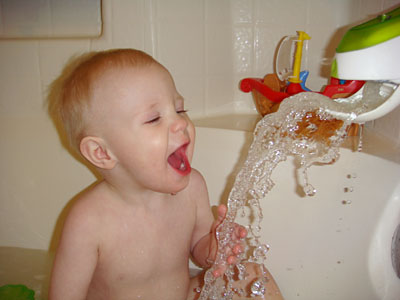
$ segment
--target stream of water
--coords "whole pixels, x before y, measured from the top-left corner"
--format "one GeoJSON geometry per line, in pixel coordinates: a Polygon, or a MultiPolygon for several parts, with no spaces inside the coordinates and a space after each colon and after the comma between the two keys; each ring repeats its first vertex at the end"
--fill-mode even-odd
{"type": "Polygon", "coordinates": [[[265,285],[268,281],[264,264],[270,247],[261,240],[261,223],[263,216],[260,202],[274,186],[271,175],[276,166],[290,155],[295,156],[299,162],[298,181],[307,196],[312,196],[316,193],[316,189],[309,181],[307,175],[308,168],[314,164],[328,164],[337,161],[340,155],[339,147],[347,136],[347,131],[353,120],[360,113],[371,110],[379,105],[388,97],[388,93],[382,90],[386,88],[383,83],[367,82],[362,92],[353,96],[346,101],[335,101],[317,93],[305,92],[285,99],[276,113],[266,115],[257,125],[254,131],[254,138],[244,165],[238,174],[228,199],[228,211],[225,221],[217,228],[218,250],[214,265],[206,272],[199,300],[230,300],[236,294],[249,297],[259,296],[263,297],[265,293],[265,285]],[[245,250],[239,255],[237,264],[226,265],[227,256],[226,251],[227,247],[233,247],[236,242],[231,240],[237,216],[248,219],[248,236],[245,240],[245,250]],[[262,275],[254,280],[249,290],[234,288],[233,283],[238,279],[246,278],[246,263],[256,263],[259,267],[262,275]],[[221,266],[227,267],[222,280],[216,280],[212,272],[221,266]],[[346,117],[341,120],[333,118],[329,111],[336,111],[343,112],[346,117]]]}

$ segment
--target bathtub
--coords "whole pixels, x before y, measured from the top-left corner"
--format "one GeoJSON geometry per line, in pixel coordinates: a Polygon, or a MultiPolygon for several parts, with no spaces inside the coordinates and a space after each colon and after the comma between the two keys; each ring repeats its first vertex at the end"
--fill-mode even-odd
{"type": "Polygon", "coordinates": [[[15,247],[0,247],[0,286],[22,284],[35,292],[35,300],[47,300],[49,281],[54,254],[44,250],[39,249],[35,249],[15,247]]]}
{"type": "MultiPolygon", "coordinates": [[[[370,300],[375,299],[396,300],[400,299],[400,280],[393,265],[400,261],[400,233],[394,241],[394,232],[400,223],[400,149],[372,132],[365,129],[363,137],[363,152],[357,152],[358,138],[354,137],[348,139],[341,149],[341,157],[335,164],[311,167],[308,172],[310,182],[318,190],[314,197],[305,197],[297,183],[293,158],[278,165],[272,177],[276,185],[262,202],[263,215],[262,230],[263,241],[271,246],[266,264],[274,276],[286,300],[299,299],[309,300],[314,299],[357,299],[370,300]]],[[[205,119],[195,120],[197,137],[193,166],[202,172],[207,182],[211,203],[215,205],[226,202],[235,177],[246,157],[248,148],[252,140],[252,129],[259,118],[253,114],[246,116],[222,116],[205,119]]]]}

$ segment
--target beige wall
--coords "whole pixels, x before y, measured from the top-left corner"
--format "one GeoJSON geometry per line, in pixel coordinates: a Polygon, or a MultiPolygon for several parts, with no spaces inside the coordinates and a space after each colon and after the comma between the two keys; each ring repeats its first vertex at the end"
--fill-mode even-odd
{"type": "MultiPolygon", "coordinates": [[[[202,0],[103,0],[103,33],[100,38],[86,39],[50,39],[0,40],[0,214],[0,246],[14,246],[47,249],[56,238],[58,229],[54,230],[56,224],[61,222],[67,203],[80,191],[95,180],[95,176],[69,154],[61,145],[56,131],[49,118],[43,105],[47,88],[71,56],[87,51],[120,47],[131,47],[145,50],[154,56],[169,69],[175,78],[178,88],[186,99],[192,117],[224,112],[255,112],[250,95],[239,92],[238,85],[240,79],[250,76],[260,76],[273,71],[273,58],[276,47],[282,36],[295,34],[296,30],[305,30],[312,38],[309,44],[308,67],[311,73],[308,82],[309,88],[318,89],[326,82],[326,66],[323,58],[331,58],[343,28],[369,18],[384,10],[400,4],[399,0],[202,0]]],[[[400,109],[390,115],[369,125],[387,135],[396,142],[400,142],[400,109]]]]}

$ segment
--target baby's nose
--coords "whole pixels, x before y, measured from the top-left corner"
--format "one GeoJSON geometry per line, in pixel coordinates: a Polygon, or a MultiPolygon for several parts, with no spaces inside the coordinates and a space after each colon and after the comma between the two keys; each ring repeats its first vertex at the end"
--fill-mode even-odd
{"type": "Polygon", "coordinates": [[[178,132],[179,131],[184,130],[187,128],[188,124],[187,120],[182,116],[178,114],[174,119],[171,126],[171,130],[174,132],[178,132]]]}

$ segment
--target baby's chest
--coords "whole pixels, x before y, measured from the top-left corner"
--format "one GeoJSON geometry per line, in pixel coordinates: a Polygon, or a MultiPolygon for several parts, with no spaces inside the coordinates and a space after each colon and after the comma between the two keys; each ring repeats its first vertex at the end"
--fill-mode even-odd
{"type": "Polygon", "coordinates": [[[124,280],[139,282],[150,278],[154,278],[155,274],[161,275],[186,266],[190,250],[191,235],[193,230],[193,222],[182,218],[181,220],[169,218],[162,220],[151,220],[136,222],[139,220],[134,220],[130,222],[123,222],[107,232],[108,237],[100,249],[99,264],[105,269],[112,270],[109,274],[114,277],[113,280],[124,280]]]}

